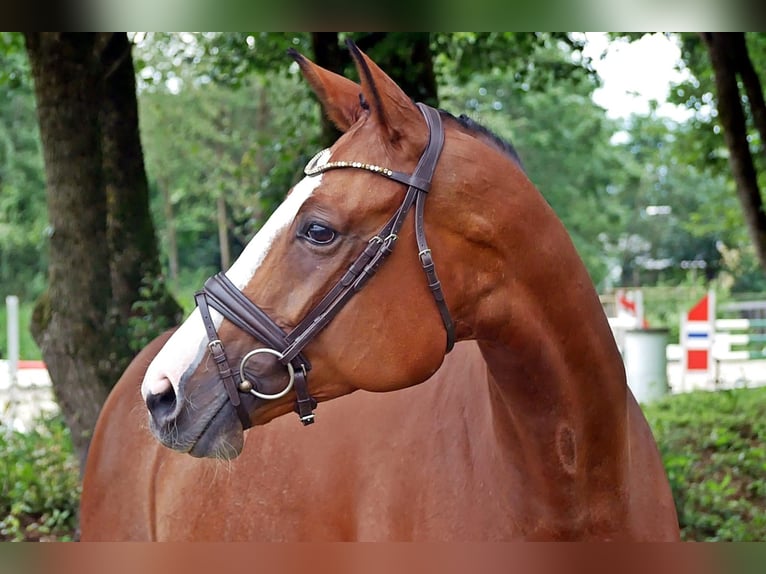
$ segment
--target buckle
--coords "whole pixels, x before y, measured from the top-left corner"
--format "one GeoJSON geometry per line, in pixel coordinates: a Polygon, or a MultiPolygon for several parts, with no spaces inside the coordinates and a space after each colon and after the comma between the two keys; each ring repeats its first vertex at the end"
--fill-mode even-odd
{"type": "Polygon", "coordinates": [[[214,339],[209,342],[207,346],[211,353],[215,355],[215,354],[219,354],[223,352],[224,348],[222,343],[220,339],[214,339]]]}

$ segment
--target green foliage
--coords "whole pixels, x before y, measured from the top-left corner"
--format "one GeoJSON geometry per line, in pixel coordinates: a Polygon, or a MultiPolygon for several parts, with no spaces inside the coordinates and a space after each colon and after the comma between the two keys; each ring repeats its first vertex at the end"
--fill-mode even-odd
{"type": "Polygon", "coordinates": [[[164,253],[168,258],[170,224],[175,227],[180,271],[204,268],[208,276],[220,268],[216,215],[216,199],[223,194],[227,208],[229,240],[235,257],[299,177],[301,168],[317,150],[319,134],[319,110],[308,94],[308,89],[295,73],[287,76],[274,75],[267,80],[253,79],[236,90],[213,84],[189,85],[178,93],[156,90],[142,93],[140,97],[141,123],[147,169],[152,185],[153,214],[164,253]]]}
{"type": "Polygon", "coordinates": [[[30,79],[27,73],[28,65],[25,53],[23,34],[19,32],[0,32],[0,63],[0,86],[13,89],[30,86],[30,79]]]}
{"type": "Polygon", "coordinates": [[[669,330],[668,341],[672,343],[680,341],[680,317],[690,309],[708,290],[708,286],[703,276],[694,276],[690,274],[683,282],[667,284],[660,284],[650,287],[644,286],[642,289],[644,300],[645,318],[651,328],[665,328],[669,330]]]}
{"type": "Polygon", "coordinates": [[[14,294],[24,298],[33,298],[41,293],[45,286],[46,254],[46,216],[43,162],[34,105],[34,98],[21,34],[0,33],[0,295],[14,294]]]}
{"type": "Polygon", "coordinates": [[[60,417],[39,420],[33,431],[25,433],[10,430],[0,426],[0,540],[71,540],[75,529],[80,493],[78,465],[74,457],[68,430],[60,417]]]}
{"type": "Polygon", "coordinates": [[[183,310],[183,316],[186,317],[197,307],[194,298],[195,292],[199,290],[206,280],[211,274],[204,268],[200,269],[188,268],[181,271],[177,284],[173,289],[173,294],[176,300],[183,310]]]}
{"type": "Polygon", "coordinates": [[[542,92],[554,85],[587,83],[591,84],[591,90],[598,86],[598,79],[590,65],[582,56],[582,41],[567,33],[542,32],[534,33],[508,32],[462,32],[458,33],[433,33],[433,51],[437,54],[435,66],[442,77],[442,83],[469,83],[477,71],[502,76],[509,80],[509,89],[538,92],[542,92]]]}
{"type": "Polygon", "coordinates": [[[139,295],[131,310],[132,314],[128,321],[128,328],[129,334],[127,338],[132,351],[138,352],[151,342],[154,338],[173,326],[180,324],[182,317],[178,305],[170,292],[163,276],[152,278],[144,277],[139,291],[139,295]]]}
{"type": "Polygon", "coordinates": [[[138,49],[136,56],[137,72],[145,84],[160,89],[169,80],[180,80],[187,84],[199,84],[214,83],[220,86],[239,87],[246,85],[253,76],[268,73],[286,75],[290,61],[286,54],[287,48],[294,48],[304,53],[311,53],[308,33],[233,32],[223,33],[208,32],[204,33],[149,33],[136,38],[138,49]]]}
{"type": "Polygon", "coordinates": [[[626,143],[625,170],[629,180],[622,193],[621,203],[628,210],[617,255],[620,261],[623,282],[632,285],[661,284],[684,284],[690,275],[701,274],[710,280],[719,273],[722,265],[720,247],[729,244],[737,244],[741,237],[738,231],[742,225],[741,214],[736,204],[736,197],[721,175],[714,176],[685,161],[683,144],[689,136],[689,127],[678,125],[651,112],[647,117],[631,117],[626,143]],[[653,213],[648,210],[649,205],[670,208],[670,213],[653,213]],[[721,225],[730,218],[735,222],[730,226],[721,225]]]}
{"type": "Polygon", "coordinates": [[[644,408],[658,443],[671,486],[684,540],[702,541],[766,541],[766,412],[766,388],[714,392],[699,392],[671,396],[644,408]]]}
{"type": "MultiPolygon", "coordinates": [[[[698,34],[687,33],[681,34],[682,60],[679,66],[688,73],[688,79],[671,89],[669,101],[683,105],[693,112],[692,118],[680,133],[675,156],[680,162],[694,167],[704,176],[717,183],[717,188],[692,216],[689,223],[702,232],[719,234],[723,241],[723,270],[727,273],[732,292],[762,290],[766,284],[766,276],[755,260],[751,241],[742,214],[742,209],[736,198],[735,186],[728,159],[729,155],[718,119],[714,75],[707,51],[698,34]]],[[[748,124],[748,139],[761,190],[766,186],[766,156],[760,134],[754,127],[750,105],[742,89],[742,101],[748,124]]],[[[762,85],[766,87],[766,35],[759,33],[746,33],[746,39],[749,56],[762,85]]]]}

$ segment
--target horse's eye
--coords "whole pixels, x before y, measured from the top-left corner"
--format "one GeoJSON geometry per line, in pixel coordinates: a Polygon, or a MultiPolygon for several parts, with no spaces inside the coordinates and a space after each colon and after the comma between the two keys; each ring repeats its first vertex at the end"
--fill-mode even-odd
{"type": "Polygon", "coordinates": [[[317,245],[328,245],[333,242],[337,235],[335,231],[331,228],[316,222],[311,222],[304,228],[303,236],[311,242],[317,245]]]}

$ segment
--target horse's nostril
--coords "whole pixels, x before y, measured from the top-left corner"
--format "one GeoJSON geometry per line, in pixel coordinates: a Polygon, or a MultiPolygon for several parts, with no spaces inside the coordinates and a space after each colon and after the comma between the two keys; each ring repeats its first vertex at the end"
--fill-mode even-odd
{"type": "Polygon", "coordinates": [[[176,395],[172,385],[168,384],[162,391],[156,394],[151,392],[146,396],[146,404],[154,420],[159,426],[163,426],[167,422],[173,418],[176,408],[176,395]]]}

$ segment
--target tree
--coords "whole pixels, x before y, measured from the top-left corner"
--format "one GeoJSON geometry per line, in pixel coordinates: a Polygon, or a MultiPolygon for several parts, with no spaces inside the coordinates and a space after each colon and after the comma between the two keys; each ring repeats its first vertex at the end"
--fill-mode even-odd
{"type": "Polygon", "coordinates": [[[482,42],[472,36],[459,35],[466,50],[444,47],[462,62],[484,66],[487,71],[475,72],[469,76],[449,60],[440,64],[442,102],[449,110],[464,110],[472,117],[511,143],[519,153],[524,170],[565,224],[595,283],[603,284],[607,277],[610,260],[606,250],[618,241],[616,231],[625,219],[620,203],[627,180],[623,168],[626,157],[625,152],[609,142],[617,127],[616,123],[608,120],[603,109],[592,102],[591,95],[597,84],[590,71],[577,62],[573,55],[574,46],[543,35],[499,35],[488,39],[495,51],[475,49],[473,42],[482,42]],[[509,59],[505,68],[499,67],[499,53],[512,54],[526,53],[526,58],[509,59]],[[516,39],[525,49],[517,48],[516,39]]]}
{"type": "MultiPolygon", "coordinates": [[[[48,290],[37,303],[32,329],[51,376],[56,397],[71,432],[76,449],[83,458],[103,400],[131,357],[129,323],[141,281],[156,285],[159,268],[151,224],[146,224],[149,212],[137,124],[130,49],[125,34],[91,33],[24,33],[33,78],[45,167],[48,213],[50,229],[48,290]]],[[[146,295],[160,302],[153,307],[160,320],[176,322],[174,306],[161,286],[146,295]]]]}
{"type": "Polygon", "coordinates": [[[724,174],[739,202],[740,217],[733,217],[728,212],[724,219],[719,212],[708,224],[726,226],[728,235],[736,234],[739,228],[746,228],[749,239],[749,249],[739,245],[726,245],[728,261],[737,261],[738,273],[748,275],[747,284],[757,289],[766,285],[763,272],[766,268],[764,258],[764,223],[761,189],[766,168],[764,150],[764,110],[762,84],[766,61],[766,35],[758,33],[709,33],[697,34],[686,33],[680,34],[682,57],[680,67],[689,73],[689,78],[671,89],[670,101],[684,105],[694,113],[689,124],[692,128],[683,142],[686,162],[697,166],[700,171],[715,176],[724,174]],[[748,260],[752,258],[759,262],[761,279],[755,278],[748,260]]]}
{"type": "MultiPolygon", "coordinates": [[[[123,323],[133,315],[133,306],[139,298],[141,288],[161,276],[155,230],[149,210],[149,192],[139,128],[135,73],[131,55],[132,46],[125,33],[117,33],[110,36],[100,55],[104,90],[99,110],[102,156],[102,168],[108,208],[107,233],[112,292],[112,305],[123,323]]],[[[177,309],[164,290],[155,292],[160,317],[174,317],[177,309]]]]}
{"type": "Polygon", "coordinates": [[[759,185],[758,170],[752,154],[747,121],[748,115],[760,139],[758,147],[761,153],[766,152],[766,108],[761,82],[750,58],[744,32],[734,33],[702,33],[701,37],[707,48],[714,76],[717,99],[718,117],[729,154],[729,163],[736,186],[737,193],[754,247],[762,268],[766,271],[766,214],[759,185]],[[746,113],[745,105],[749,108],[749,114],[746,113]]]}
{"type": "MultiPolygon", "coordinates": [[[[620,203],[627,209],[619,246],[615,253],[621,264],[623,285],[639,286],[661,282],[665,284],[679,284],[695,277],[711,280],[720,273],[723,263],[719,248],[723,245],[735,243],[739,238],[731,232],[735,226],[723,225],[730,215],[730,204],[736,201],[727,185],[724,174],[713,175],[698,168],[695,163],[686,161],[686,141],[692,136],[693,126],[677,123],[657,115],[653,108],[647,116],[631,116],[626,136],[624,167],[628,180],[620,203]]],[[[734,217],[741,215],[735,210],[734,217]]]]}
{"type": "Polygon", "coordinates": [[[278,76],[265,83],[256,77],[236,90],[213,83],[185,83],[178,93],[157,89],[141,93],[142,128],[148,172],[159,197],[155,197],[154,214],[168,261],[176,259],[178,268],[187,281],[201,282],[208,275],[226,267],[218,231],[222,231],[231,247],[231,258],[237,256],[265,218],[299,176],[302,168],[319,146],[318,111],[304,92],[305,86],[292,77],[278,76]],[[219,209],[222,198],[225,204],[225,229],[217,226],[219,209]],[[289,98],[296,101],[287,108],[277,103],[289,98]],[[175,235],[176,255],[171,249],[175,235]]]}

